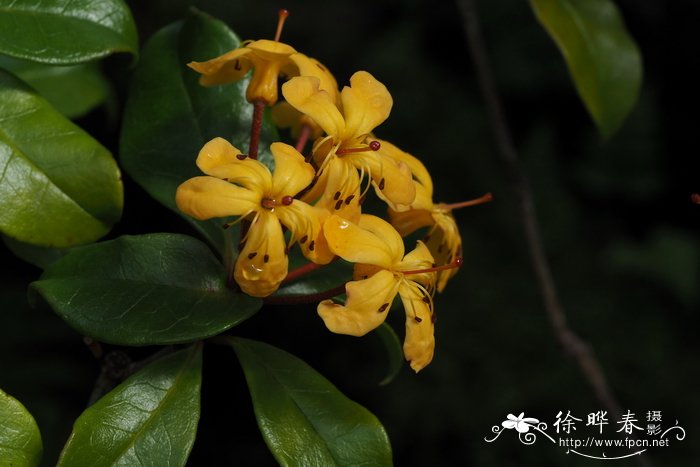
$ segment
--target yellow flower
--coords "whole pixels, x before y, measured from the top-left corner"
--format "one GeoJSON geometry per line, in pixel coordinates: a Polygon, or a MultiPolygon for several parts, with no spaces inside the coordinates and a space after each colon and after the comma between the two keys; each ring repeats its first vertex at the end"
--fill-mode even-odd
{"type": "Polygon", "coordinates": [[[315,121],[328,136],[316,141],[313,149],[314,157],[319,166],[319,180],[304,199],[318,200],[317,204],[348,219],[357,220],[360,212],[359,204],[362,194],[360,190],[362,176],[369,175],[379,197],[391,205],[408,205],[414,200],[415,192],[408,167],[382,155],[380,146],[372,141],[371,132],[389,116],[393,101],[386,87],[367,72],[361,71],[354,74],[350,80],[351,86],[342,88],[339,106],[333,96],[323,89],[319,80],[315,77],[303,76],[293,78],[282,86],[283,94],[289,104],[315,121]]]}
{"type": "Polygon", "coordinates": [[[282,224],[291,231],[291,244],[298,241],[304,254],[309,260],[321,264],[327,264],[333,256],[320,236],[322,222],[327,213],[293,198],[311,182],[314,176],[314,170],[294,148],[283,143],[273,143],[270,148],[275,160],[274,174],[259,161],[248,158],[223,138],[214,138],[203,147],[197,158],[197,166],[208,176],[200,176],[187,180],[178,187],[176,194],[177,207],[183,212],[199,220],[235,216],[253,218],[244,240],[245,244],[238,257],[234,271],[234,278],[243,291],[253,296],[263,297],[275,292],[287,274],[288,260],[282,224]]]}
{"type": "Polygon", "coordinates": [[[425,245],[420,241],[414,250],[404,256],[403,240],[392,226],[380,218],[367,214],[361,215],[358,225],[332,214],[326,221],[324,229],[329,248],[337,255],[348,261],[355,262],[354,281],[348,282],[345,287],[347,298],[345,305],[336,304],[331,300],[322,301],[318,306],[318,312],[331,332],[356,336],[361,336],[381,325],[397,293],[402,300],[406,315],[406,332],[403,349],[405,357],[416,373],[428,365],[432,359],[435,345],[434,334],[432,291],[436,274],[430,271],[433,267],[433,258],[425,245]]]}
{"type": "MultiPolygon", "coordinates": [[[[449,264],[462,256],[462,241],[458,226],[452,214],[452,206],[442,203],[433,204],[433,182],[425,166],[416,158],[385,141],[380,141],[386,155],[407,165],[413,174],[416,193],[415,199],[408,210],[402,206],[400,211],[389,208],[390,222],[402,236],[408,235],[422,227],[430,227],[428,234],[424,239],[437,264],[449,264]]],[[[437,288],[439,292],[443,291],[447,283],[457,272],[457,267],[440,271],[438,275],[437,288]]]]}
{"type": "Polygon", "coordinates": [[[210,86],[229,83],[240,80],[252,69],[253,73],[245,95],[250,103],[261,101],[270,106],[276,103],[278,99],[278,75],[292,76],[305,75],[317,77],[328,92],[337,92],[337,85],[335,79],[325,67],[316,60],[297,52],[292,46],[276,41],[262,39],[255,41],[245,41],[243,46],[204,62],[190,62],[188,66],[201,74],[200,84],[210,86]]]}

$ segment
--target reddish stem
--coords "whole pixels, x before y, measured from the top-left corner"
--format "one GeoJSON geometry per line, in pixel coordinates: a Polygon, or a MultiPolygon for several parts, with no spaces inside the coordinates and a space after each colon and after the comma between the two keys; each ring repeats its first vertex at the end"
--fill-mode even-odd
{"type": "Polygon", "coordinates": [[[262,124],[263,115],[266,104],[263,100],[258,100],[253,103],[254,108],[251,129],[251,135],[249,147],[248,156],[253,159],[257,159],[258,153],[258,149],[262,124]]]}
{"type": "MultiPolygon", "coordinates": [[[[282,282],[282,284],[288,283],[293,281],[326,265],[323,265],[310,262],[295,269],[289,272],[285,278],[282,282]]],[[[337,255],[330,261],[332,262],[338,259],[337,255]]]]}
{"type": "Polygon", "coordinates": [[[311,127],[308,125],[302,125],[301,132],[296,144],[295,148],[297,152],[302,153],[307,143],[311,133],[311,127]]]}

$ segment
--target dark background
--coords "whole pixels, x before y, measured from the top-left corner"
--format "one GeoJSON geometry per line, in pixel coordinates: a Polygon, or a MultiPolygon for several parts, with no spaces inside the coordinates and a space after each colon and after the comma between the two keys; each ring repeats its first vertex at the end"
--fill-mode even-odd
{"type": "MultiPolygon", "coordinates": [[[[404,1],[300,2],[203,0],[199,1],[130,1],[143,43],[158,28],[185,15],[190,4],[226,21],[243,39],[272,38],[280,6],[292,11],[282,40],[329,66],[342,86],[356,70],[368,70],[387,86],[395,99],[392,114],[376,133],[421,158],[433,175],[437,200],[455,202],[493,192],[494,203],[456,212],[464,242],[464,267],[437,299],[437,347],[434,362],[416,376],[407,365],[389,386],[378,386],[388,362],[377,337],[353,338],[328,334],[313,308],[269,308],[235,330],[237,334],[265,340],[303,358],[346,393],[378,416],[391,437],[396,465],[559,466],[597,465],[601,462],[577,457],[541,438],[532,446],[523,446],[510,431],[491,444],[483,440],[510,413],[535,417],[551,425],[560,409],[585,419],[587,413],[603,409],[573,360],[562,351],[550,328],[530,263],[513,193],[498,159],[466,47],[458,10],[453,2],[404,1]]],[[[700,190],[696,151],[699,3],[689,1],[617,0],[629,30],[640,46],[644,61],[644,81],[638,103],[619,133],[603,143],[577,96],[558,50],[536,21],[526,1],[478,1],[485,38],[522,164],[531,180],[546,249],[570,326],[591,344],[624,411],[632,410],[644,426],[646,411],[662,410],[664,428],[677,422],[686,429],[687,438],[649,451],[654,465],[691,466],[700,458],[693,426],[700,413],[697,327],[693,318],[700,308],[700,206],[690,203],[690,194],[700,190]]],[[[0,387],[23,402],[37,419],[45,442],[45,465],[52,465],[77,416],[83,410],[100,368],[76,333],[47,310],[31,310],[26,303],[25,286],[41,272],[1,250],[4,273],[0,319],[0,387]]],[[[259,435],[240,366],[228,348],[206,347],[201,420],[190,466],[275,464],[259,435]]],[[[194,232],[176,215],[163,210],[125,176],[125,216],[110,236],[161,231],[194,232]]],[[[100,108],[78,122],[118,154],[118,123],[100,108]]],[[[130,70],[117,58],[105,64],[122,106],[130,70]]],[[[392,322],[402,334],[402,311],[393,310],[392,322]]],[[[142,358],[150,349],[130,351],[133,358],[142,358]]],[[[630,461],[614,461],[617,466],[635,465],[630,461]]],[[[580,425],[581,438],[592,433],[580,425]]]]}

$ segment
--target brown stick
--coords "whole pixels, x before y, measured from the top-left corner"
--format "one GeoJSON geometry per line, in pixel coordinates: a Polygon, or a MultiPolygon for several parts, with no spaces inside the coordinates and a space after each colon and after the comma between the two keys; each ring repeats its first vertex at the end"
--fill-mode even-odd
{"type": "MultiPolygon", "coordinates": [[[[597,398],[615,418],[620,418],[622,411],[607,382],[604,374],[589,344],[582,339],[568,326],[564,310],[559,300],[550,268],[545,253],[538,225],[532,193],[528,179],[520,163],[517,151],[514,145],[495,84],[481,31],[477,12],[474,0],[457,0],[462,17],[466,40],[474,64],[477,79],[485,104],[486,110],[497,147],[497,152],[504,166],[518,200],[520,215],[532,263],[552,329],[563,349],[575,359],[584,377],[592,388],[597,398]]],[[[645,456],[635,456],[639,465],[646,466],[652,465],[645,456]]]]}

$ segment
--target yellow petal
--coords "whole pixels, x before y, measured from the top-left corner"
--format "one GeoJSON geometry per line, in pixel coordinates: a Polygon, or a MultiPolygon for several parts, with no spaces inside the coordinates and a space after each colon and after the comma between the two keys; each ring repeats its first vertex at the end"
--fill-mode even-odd
{"type": "MultiPolygon", "coordinates": [[[[452,263],[456,257],[462,256],[462,242],[458,227],[454,218],[450,212],[441,212],[439,211],[432,214],[437,224],[426,240],[427,245],[431,252],[437,264],[440,265],[452,263]]],[[[454,268],[438,272],[437,291],[442,292],[447,284],[448,280],[458,273],[459,268],[454,268]]]]}
{"type": "Polygon", "coordinates": [[[250,49],[254,52],[255,56],[254,60],[257,61],[261,60],[282,62],[287,60],[293,54],[297,53],[294,48],[282,42],[264,39],[246,43],[246,48],[250,49]]]}
{"type": "Polygon", "coordinates": [[[286,277],[288,268],[288,257],[285,251],[286,247],[282,228],[276,215],[262,209],[250,226],[243,248],[239,254],[234,271],[234,278],[243,291],[249,295],[257,297],[265,297],[276,291],[282,281],[286,277]]]}
{"type": "Polygon", "coordinates": [[[354,73],[350,80],[351,86],[342,88],[341,98],[345,120],[345,128],[341,138],[345,142],[353,143],[369,134],[389,116],[393,102],[392,98],[386,87],[367,72],[361,71],[354,73]]]}
{"type": "Polygon", "coordinates": [[[322,225],[328,215],[327,211],[307,204],[298,200],[294,200],[290,206],[279,206],[274,210],[281,222],[290,230],[293,240],[299,244],[305,257],[316,264],[328,264],[335,255],[330,250],[322,232],[322,225]]]}
{"type": "Polygon", "coordinates": [[[380,143],[380,148],[377,152],[380,156],[387,157],[402,162],[408,166],[416,180],[425,188],[428,198],[432,198],[433,192],[433,185],[432,180],[428,171],[422,162],[415,157],[399,148],[387,141],[383,140],[378,140],[380,143]]]}
{"type": "Polygon", "coordinates": [[[333,101],[337,103],[339,94],[337,81],[327,68],[317,60],[300,53],[297,53],[290,56],[291,62],[295,64],[298,70],[297,76],[312,76],[319,79],[319,89],[327,92],[331,97],[333,101]]]}
{"type": "Polygon", "coordinates": [[[431,305],[432,301],[426,303],[428,299],[415,282],[404,280],[401,284],[399,292],[406,314],[406,333],[403,347],[404,355],[413,370],[417,373],[431,362],[434,354],[435,344],[431,305]]]}
{"type": "Polygon", "coordinates": [[[274,157],[275,167],[272,177],[272,193],[274,197],[294,196],[309,185],[315,176],[315,170],[295,148],[287,144],[279,142],[271,143],[270,149],[274,157]]]}
{"type": "Polygon", "coordinates": [[[345,126],[344,120],[340,112],[336,106],[334,99],[328,92],[320,89],[320,80],[312,76],[300,76],[293,78],[285,83],[282,87],[283,94],[288,103],[301,112],[312,118],[327,134],[335,136],[339,135],[345,126]]]}
{"type": "Polygon", "coordinates": [[[319,186],[324,186],[324,190],[321,197],[315,205],[328,211],[353,222],[358,222],[361,210],[360,205],[361,194],[360,191],[360,179],[357,170],[354,166],[343,159],[335,156],[329,156],[331,157],[324,166],[322,175],[318,182],[319,186]]]}
{"type": "MultiPolygon", "coordinates": [[[[422,241],[418,241],[415,249],[405,255],[400,264],[395,267],[395,270],[400,272],[405,271],[413,271],[431,269],[434,265],[435,261],[428,247],[422,241]]],[[[416,282],[424,286],[428,290],[432,291],[436,280],[437,272],[430,272],[428,273],[415,273],[405,276],[410,280],[416,282]]]]}
{"type": "Polygon", "coordinates": [[[241,185],[250,190],[260,193],[270,193],[272,186],[272,176],[268,168],[257,160],[246,158],[242,160],[236,157],[242,153],[225,139],[218,137],[206,143],[200,151],[196,162],[198,167],[206,174],[241,185]]]}
{"type": "Polygon", "coordinates": [[[356,336],[362,336],[382,324],[386,317],[392,302],[398,290],[399,282],[391,272],[383,270],[366,280],[348,282],[345,287],[347,298],[345,305],[339,305],[330,300],[326,300],[319,303],[317,310],[329,330],[335,333],[356,336]]]}
{"type": "Polygon", "coordinates": [[[251,63],[248,59],[247,55],[252,51],[249,48],[243,47],[228,52],[220,56],[204,62],[192,62],[188,63],[189,67],[202,74],[200,78],[200,85],[209,86],[228,83],[242,79],[250,69],[251,63]]]}
{"type": "Polygon", "coordinates": [[[213,177],[203,176],[190,179],[184,182],[176,190],[176,203],[180,211],[199,220],[244,215],[260,209],[260,195],[254,192],[213,177]]]}
{"type": "Polygon", "coordinates": [[[391,223],[401,235],[405,237],[420,228],[434,225],[434,221],[430,211],[423,209],[414,209],[402,212],[397,212],[390,209],[389,212],[389,218],[391,223]]]}
{"type": "Polygon", "coordinates": [[[406,165],[400,162],[398,163],[389,158],[383,158],[371,151],[364,153],[356,153],[342,156],[342,159],[346,160],[359,168],[363,168],[370,173],[376,193],[383,200],[389,204],[389,206],[397,210],[404,210],[414,201],[416,194],[416,189],[410,171],[406,165]]]}
{"type": "Polygon", "coordinates": [[[332,252],[350,262],[376,265],[386,269],[390,269],[401,261],[403,254],[403,243],[401,238],[391,225],[377,217],[369,215],[361,215],[359,225],[353,223],[336,215],[331,215],[324,224],[324,233],[332,252]]]}

